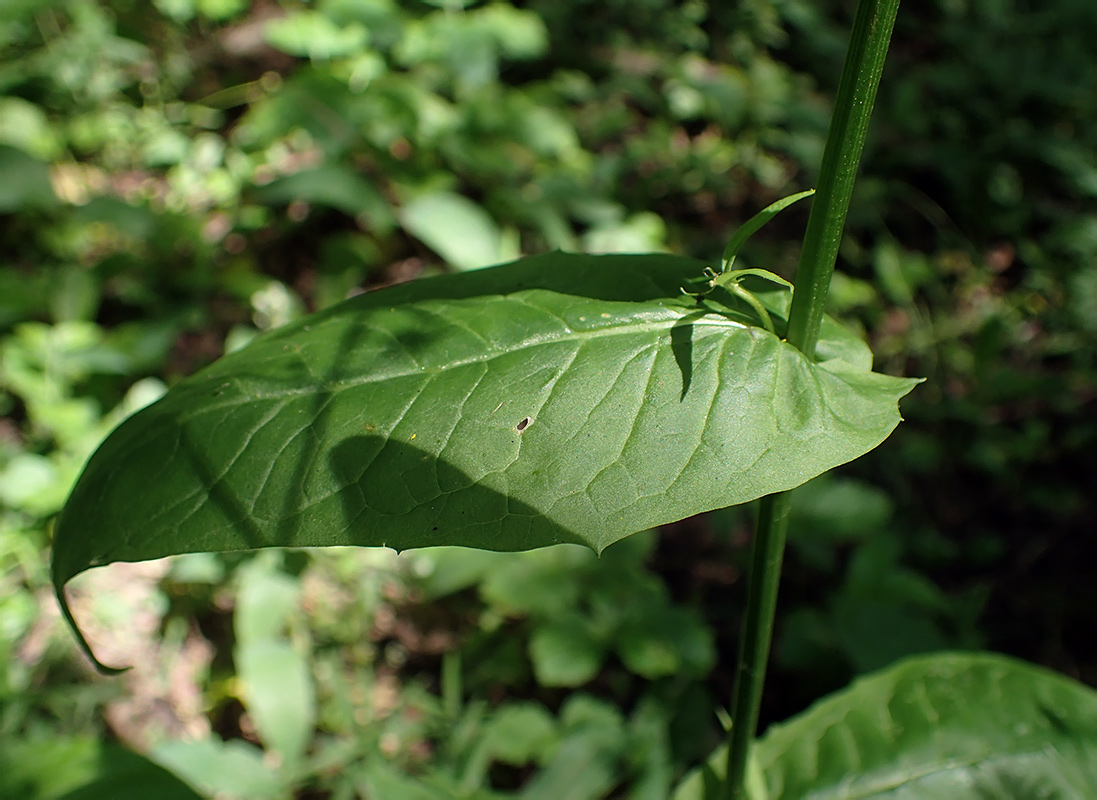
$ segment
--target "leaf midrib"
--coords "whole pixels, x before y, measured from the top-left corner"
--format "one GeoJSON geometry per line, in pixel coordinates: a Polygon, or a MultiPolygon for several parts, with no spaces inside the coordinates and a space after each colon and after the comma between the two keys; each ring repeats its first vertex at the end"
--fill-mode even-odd
{"type": "MultiPolygon", "coordinates": [[[[218,404],[206,403],[203,412],[254,401],[308,396],[323,392],[333,393],[366,385],[415,376],[435,376],[452,369],[489,362],[493,359],[519,353],[524,350],[549,344],[596,340],[600,338],[672,329],[689,315],[682,314],[673,318],[625,325],[613,324],[592,330],[574,331],[552,336],[530,338],[512,346],[493,348],[480,355],[448,362],[441,365],[379,374],[375,372],[355,378],[340,380],[334,384],[327,381],[293,388],[283,388],[266,392],[251,392],[242,386],[242,378],[236,376],[217,379],[236,384],[248,397],[228,398],[218,404]]],[[[721,316],[710,314],[689,322],[689,326],[751,330],[752,326],[721,316]]],[[[208,376],[206,380],[213,380],[213,376],[208,376]]]]}

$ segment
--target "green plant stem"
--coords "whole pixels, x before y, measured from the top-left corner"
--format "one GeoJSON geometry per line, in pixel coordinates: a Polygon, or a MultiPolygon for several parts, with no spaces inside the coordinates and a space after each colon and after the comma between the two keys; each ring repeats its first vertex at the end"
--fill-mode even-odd
{"type": "Polygon", "coordinates": [[[813,357],[856,175],[900,0],[860,0],[858,6],[822,160],[817,191],[813,200],[797,270],[796,285],[787,332],[787,340],[806,354],[813,357]]]}
{"type": "Polygon", "coordinates": [[[771,640],[791,499],[790,492],[783,492],[761,498],[756,524],[748,585],[747,608],[741,640],[732,715],[725,796],[731,798],[742,798],[748,758],[757,723],[771,640]]]}
{"type": "MultiPolygon", "coordinates": [[[[801,254],[787,332],[787,341],[813,358],[854,183],[900,0],[860,0],[856,15],[823,156],[817,190],[812,205],[801,254]]],[[[788,492],[762,498],[753,544],[748,593],[732,709],[733,724],[729,739],[724,794],[730,800],[745,798],[745,774],[757,724],[772,635],[791,500],[788,492]]]]}

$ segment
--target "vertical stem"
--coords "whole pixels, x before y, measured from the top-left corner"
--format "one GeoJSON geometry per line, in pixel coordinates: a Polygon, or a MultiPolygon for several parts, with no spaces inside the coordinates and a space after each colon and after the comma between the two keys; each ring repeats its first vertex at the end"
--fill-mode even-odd
{"type": "MultiPolygon", "coordinates": [[[[787,332],[787,341],[813,358],[855,177],[900,0],[859,0],[822,161],[818,186],[810,213],[801,254],[787,332]]],[[[771,641],[791,501],[789,492],[764,497],[761,501],[752,552],[747,601],[732,710],[733,726],[729,739],[724,797],[733,800],[745,797],[744,781],[750,750],[756,730],[771,641]]]]}
{"type": "Polygon", "coordinates": [[[733,799],[745,796],[744,781],[750,748],[756,730],[776,608],[780,575],[792,493],[783,492],[761,498],[756,525],[748,584],[747,608],[741,639],[738,668],[732,710],[733,722],[730,735],[725,796],[733,799]]]}
{"type": "Polygon", "coordinates": [[[796,287],[789,318],[787,340],[809,356],[813,356],[858,167],[900,0],[860,0],[856,15],[821,164],[819,182],[810,213],[797,271],[796,287]]]}
{"type": "Polygon", "coordinates": [[[448,721],[455,721],[460,715],[463,696],[462,681],[462,665],[460,651],[455,650],[444,653],[442,661],[441,678],[441,694],[444,714],[448,721]]]}

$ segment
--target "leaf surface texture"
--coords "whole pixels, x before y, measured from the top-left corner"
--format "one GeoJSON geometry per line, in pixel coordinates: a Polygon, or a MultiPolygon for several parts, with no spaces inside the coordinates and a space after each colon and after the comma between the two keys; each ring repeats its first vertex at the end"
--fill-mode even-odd
{"type": "MultiPolygon", "coordinates": [[[[360,296],[270,333],[176,385],[164,398],[124,422],[91,458],[58,521],[54,557],[55,586],[90,566],[197,551],[337,545],[408,547],[455,545],[515,551],[570,541],[599,550],[634,532],[796,486],[877,446],[899,422],[897,402],[917,381],[873,374],[867,347],[833,323],[825,325],[817,364],[757,325],[747,307],[697,301],[680,293],[705,265],[675,256],[584,256],[555,253],[481,271],[420,281],[360,296]]],[[[789,290],[759,281],[758,295],[782,326],[789,290]]]]}

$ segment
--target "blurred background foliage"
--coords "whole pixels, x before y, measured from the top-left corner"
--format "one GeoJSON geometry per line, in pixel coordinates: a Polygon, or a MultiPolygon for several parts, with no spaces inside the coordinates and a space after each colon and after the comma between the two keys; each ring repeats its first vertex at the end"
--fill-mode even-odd
{"type": "MultiPolygon", "coordinates": [[[[0,796],[41,799],[139,796],[266,798],[658,798],[718,741],[720,722],[711,710],[728,699],[751,510],[729,509],[618,543],[601,558],[568,547],[508,556],[467,551],[335,551],[194,557],[98,570],[77,587],[74,603],[104,660],[136,666],[119,679],[93,676],[59,619],[47,580],[49,525],[87,455],[113,426],[178,380],[260,332],[369,288],[556,248],[594,252],[668,250],[714,260],[736,225],[766,203],[813,184],[854,3],[846,0],[495,0],[152,0],[6,0],[0,14],[0,796]]],[[[1084,570],[1095,561],[1097,412],[1097,6],[1088,0],[933,0],[902,7],[832,295],[832,311],[870,339],[882,370],[930,378],[903,404],[907,423],[878,451],[799,490],[765,719],[782,719],[860,673],[927,649],[988,647],[1040,662],[1097,686],[1097,646],[1091,634],[1097,591],[1084,570]]],[[[751,241],[741,259],[792,277],[804,210],[791,210],[751,241]]]]}

